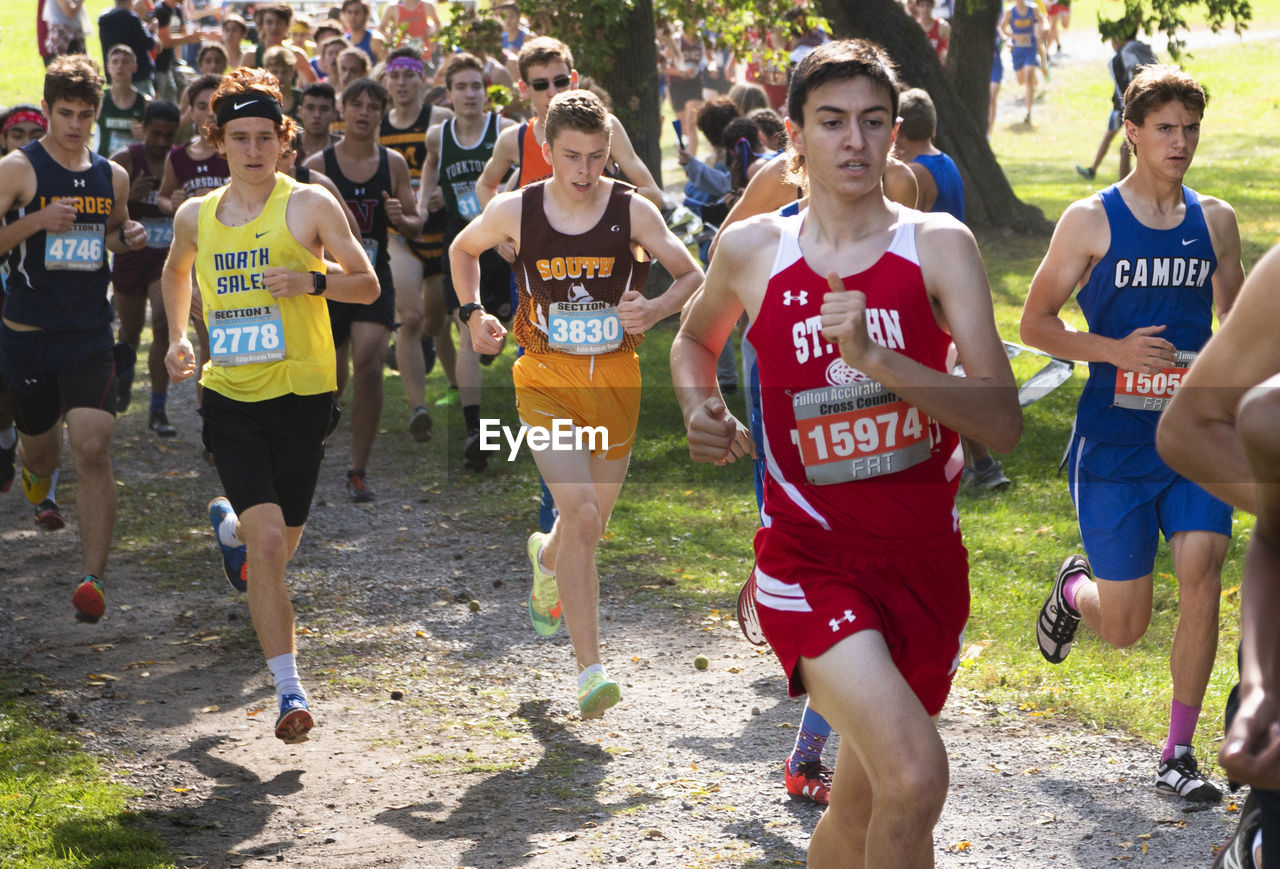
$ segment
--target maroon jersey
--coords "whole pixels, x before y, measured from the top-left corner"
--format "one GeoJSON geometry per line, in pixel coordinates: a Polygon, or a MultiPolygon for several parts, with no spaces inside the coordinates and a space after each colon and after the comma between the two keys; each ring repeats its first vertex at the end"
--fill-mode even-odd
{"type": "Polygon", "coordinates": [[[169,156],[178,182],[183,186],[188,197],[200,196],[229,182],[229,168],[225,158],[216,153],[202,160],[195,160],[190,157],[185,146],[175,146],[169,156]]]}
{"type": "MultiPolygon", "coordinates": [[[[746,336],[757,352],[767,468],[762,516],[767,527],[778,521],[813,529],[840,531],[849,544],[874,541],[879,546],[959,535],[954,499],[962,464],[956,435],[843,361],[836,346],[822,339],[820,310],[828,282],[805,262],[797,239],[805,214],[786,218],[761,309],[746,336]]],[[[900,208],[898,226],[886,254],[866,270],[843,278],[845,289],[862,291],[867,297],[867,325],[872,341],[943,372],[951,338],[937,324],[923,280],[915,243],[919,212],[900,208]]]]}

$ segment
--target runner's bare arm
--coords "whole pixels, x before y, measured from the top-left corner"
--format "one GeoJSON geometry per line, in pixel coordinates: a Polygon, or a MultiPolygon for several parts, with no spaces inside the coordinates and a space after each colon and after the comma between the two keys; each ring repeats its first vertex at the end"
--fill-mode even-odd
{"type": "Polygon", "coordinates": [[[1013,449],[1021,435],[1022,419],[1016,385],[1004,346],[996,329],[991,294],[981,256],[970,231],[949,215],[930,215],[916,230],[923,279],[933,302],[940,311],[940,324],[949,331],[965,368],[965,377],[938,371],[872,341],[867,331],[865,294],[847,291],[834,273],[827,275],[830,290],[821,307],[822,336],[839,347],[844,362],[874,379],[951,430],[1003,453],[1013,449]]]}
{"type": "Polygon", "coordinates": [[[919,196],[920,188],[912,168],[906,164],[890,156],[887,163],[883,180],[884,195],[889,199],[912,209],[927,210],[919,203],[919,196]]]}
{"type": "Polygon", "coordinates": [[[439,181],[439,168],[443,125],[433,125],[427,132],[425,137],[426,147],[426,154],[421,174],[418,195],[418,212],[425,215],[430,210],[430,202],[433,195],[438,197],[439,181]]]}
{"type": "Polygon", "coordinates": [[[139,250],[146,245],[146,230],[140,222],[129,218],[128,207],[128,200],[130,184],[129,173],[122,167],[115,163],[111,164],[114,199],[112,210],[108,217],[104,230],[106,248],[114,253],[139,250]]]}
{"type": "Polygon", "coordinates": [[[388,149],[388,156],[393,190],[389,193],[383,190],[383,199],[388,218],[404,239],[415,239],[422,231],[423,219],[417,206],[406,160],[399,152],[388,149]]]}
{"type": "MultiPolygon", "coordinates": [[[[478,303],[480,275],[479,257],[481,253],[501,243],[511,243],[518,250],[520,239],[520,224],[523,198],[520,192],[501,194],[461,231],[451,244],[448,251],[454,287],[460,306],[478,303]]],[[[497,318],[486,312],[478,316],[474,314],[467,321],[474,348],[478,353],[496,353],[500,351],[506,330],[497,318]]]]}
{"type": "Polygon", "coordinates": [[[736,225],[722,236],[723,255],[713,258],[701,288],[686,307],[679,332],[673,341],[670,358],[673,383],[686,425],[691,459],[697,462],[727,463],[755,451],[748,432],[728,411],[719,389],[715,372],[717,359],[744,307],[752,321],[758,314],[778,236],[776,226],[764,218],[736,225]]]}
{"type": "Polygon", "coordinates": [[[1097,196],[1071,204],[1059,221],[1048,250],[1033,279],[1022,313],[1020,335],[1023,341],[1054,356],[1081,361],[1110,363],[1124,370],[1154,374],[1175,362],[1174,346],[1158,334],[1166,329],[1164,324],[1154,324],[1136,329],[1123,339],[1118,340],[1075,329],[1062,320],[1060,312],[1076,288],[1086,280],[1092,267],[1105,255],[1110,243],[1110,232],[1101,200],[1097,196]]]}
{"type": "Polygon", "coordinates": [[[1238,425],[1245,453],[1257,484],[1257,520],[1246,556],[1241,592],[1242,631],[1239,708],[1218,756],[1230,779],[1269,789],[1280,788],[1280,729],[1275,725],[1280,716],[1280,633],[1274,629],[1280,614],[1280,443],[1274,435],[1280,425],[1280,374],[1273,374],[1269,379],[1250,390],[1240,404],[1238,425]]]}
{"type": "Polygon", "coordinates": [[[905,165],[917,185],[917,193],[916,202],[911,206],[925,212],[931,211],[936,201],[938,192],[936,182],[926,167],[919,163],[914,162],[905,165]]]}
{"type": "MultiPolygon", "coordinates": [[[[14,221],[0,225],[0,255],[7,252],[39,231],[65,232],[71,230],[77,211],[70,200],[60,200],[14,221]]],[[[37,182],[34,170],[25,154],[16,151],[0,159],[0,214],[6,214],[16,207],[25,207],[35,197],[37,182]]]]}
{"type": "Polygon", "coordinates": [[[518,157],[518,140],[519,126],[515,125],[500,132],[495,144],[494,150],[475,185],[475,192],[482,209],[498,194],[502,180],[510,169],[515,165],[518,157]]]}
{"type": "Polygon", "coordinates": [[[1280,344],[1273,339],[1274,325],[1280,317],[1280,248],[1273,248],[1259,261],[1244,284],[1234,310],[1198,355],[1162,416],[1157,434],[1157,449],[1169,466],[1225,501],[1250,512],[1257,511],[1257,497],[1237,427],[1237,409],[1246,391],[1280,371],[1280,344]]]}
{"type": "Polygon", "coordinates": [[[1222,199],[1204,197],[1202,203],[1214,250],[1218,262],[1212,279],[1214,304],[1220,322],[1224,322],[1235,303],[1244,280],[1244,271],[1241,259],[1241,242],[1237,218],[1234,209],[1222,199]]]}
{"type": "Polygon", "coordinates": [[[636,152],[628,134],[618,118],[610,113],[609,118],[611,129],[611,148],[610,155],[628,181],[637,188],[637,192],[660,209],[663,204],[662,190],[657,184],[649,170],[636,152]]]}
{"type": "Polygon", "coordinates": [[[703,281],[703,271],[685,246],[671,233],[657,208],[647,200],[633,195],[630,200],[630,213],[632,241],[639,244],[672,275],[673,281],[664,293],[653,299],[647,299],[639,289],[629,289],[622,295],[618,308],[619,319],[627,334],[641,334],[663,319],[679,312],[703,281]]]}
{"type": "Polygon", "coordinates": [[[173,216],[186,197],[185,190],[178,182],[172,161],[171,156],[166,156],[157,202],[162,213],[173,216]]]}
{"type": "Polygon", "coordinates": [[[174,219],[174,235],[162,273],[162,292],[166,316],[169,326],[169,346],[164,363],[171,377],[176,383],[186,379],[195,371],[197,360],[187,335],[192,299],[192,269],[196,258],[197,246],[199,201],[193,200],[179,207],[174,219]]]}

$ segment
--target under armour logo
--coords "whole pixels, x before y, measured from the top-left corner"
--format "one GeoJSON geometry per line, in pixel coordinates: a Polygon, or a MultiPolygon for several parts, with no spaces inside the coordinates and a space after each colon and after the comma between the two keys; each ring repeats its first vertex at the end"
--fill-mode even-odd
{"type": "Polygon", "coordinates": [[[196,168],[196,173],[200,174],[204,174],[209,172],[209,166],[206,164],[199,164],[196,168]]]}
{"type": "Polygon", "coordinates": [[[357,187],[354,192],[357,197],[363,197],[365,194],[365,188],[361,187],[357,187]]]}
{"type": "Polygon", "coordinates": [[[802,291],[793,294],[791,291],[784,291],[783,298],[784,305],[788,306],[795,302],[801,305],[807,304],[808,291],[802,291]]]}
{"type": "Polygon", "coordinates": [[[85,188],[86,184],[85,179],[81,178],[77,178],[72,181],[73,187],[78,188],[85,188]]]}
{"type": "Polygon", "coordinates": [[[843,618],[829,620],[829,624],[833,632],[839,631],[841,624],[845,622],[852,623],[855,621],[856,617],[850,609],[845,609],[843,618]]]}

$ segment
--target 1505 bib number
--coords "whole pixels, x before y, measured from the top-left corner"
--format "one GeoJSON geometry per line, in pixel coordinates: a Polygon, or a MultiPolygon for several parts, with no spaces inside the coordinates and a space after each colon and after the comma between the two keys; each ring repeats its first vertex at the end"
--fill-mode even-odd
{"type": "Polygon", "coordinates": [[[1176,392],[1197,354],[1189,351],[1176,351],[1176,366],[1165,368],[1154,374],[1141,373],[1117,369],[1113,406],[1137,410],[1163,411],[1176,392]]]}

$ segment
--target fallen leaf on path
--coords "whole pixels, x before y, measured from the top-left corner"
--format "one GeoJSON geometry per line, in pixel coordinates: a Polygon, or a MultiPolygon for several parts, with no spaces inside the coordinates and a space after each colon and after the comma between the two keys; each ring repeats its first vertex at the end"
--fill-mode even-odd
{"type": "Polygon", "coordinates": [[[949,845],[948,850],[955,852],[961,852],[968,851],[971,847],[971,842],[967,840],[963,840],[949,845]]]}
{"type": "Polygon", "coordinates": [[[212,713],[221,711],[219,705],[210,705],[203,707],[200,711],[203,713],[212,713]]]}

